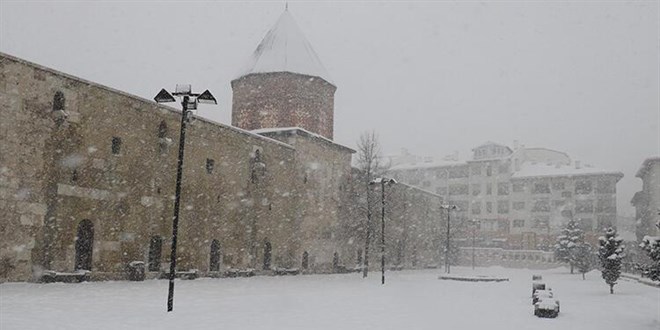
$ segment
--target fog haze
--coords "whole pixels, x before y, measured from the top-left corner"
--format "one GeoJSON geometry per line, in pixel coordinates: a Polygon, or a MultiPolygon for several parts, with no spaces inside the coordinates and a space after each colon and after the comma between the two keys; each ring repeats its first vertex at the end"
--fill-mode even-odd
{"type": "MultiPolygon", "coordinates": [[[[565,151],[575,160],[601,168],[622,171],[625,176],[618,184],[618,213],[633,214],[629,201],[642,184],[634,175],[644,158],[660,154],[659,49],[659,6],[657,1],[621,2],[559,2],[375,3],[289,2],[289,9],[338,87],[335,102],[335,141],[353,147],[362,131],[377,130],[386,155],[407,147],[412,153],[437,156],[459,151],[462,158],[469,158],[470,149],[488,139],[511,146],[514,139],[527,146],[543,147],[565,151]]],[[[282,2],[223,3],[209,2],[94,2],[80,1],[27,2],[3,1],[0,5],[0,51],[150,99],[163,87],[170,89],[177,83],[191,83],[196,90],[210,89],[220,101],[218,107],[203,107],[198,114],[220,122],[231,123],[231,80],[235,78],[261,40],[285,8],[282,2]]]]}

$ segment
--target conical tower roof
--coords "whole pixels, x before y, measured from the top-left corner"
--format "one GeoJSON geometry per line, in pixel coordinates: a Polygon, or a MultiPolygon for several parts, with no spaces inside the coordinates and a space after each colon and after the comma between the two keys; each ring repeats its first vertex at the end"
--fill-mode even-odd
{"type": "Polygon", "coordinates": [[[332,81],[312,47],[287,9],[281,15],[275,24],[268,32],[264,38],[257,47],[252,56],[249,62],[239,75],[239,77],[255,73],[284,72],[290,72],[319,77],[332,84],[332,81]]]}

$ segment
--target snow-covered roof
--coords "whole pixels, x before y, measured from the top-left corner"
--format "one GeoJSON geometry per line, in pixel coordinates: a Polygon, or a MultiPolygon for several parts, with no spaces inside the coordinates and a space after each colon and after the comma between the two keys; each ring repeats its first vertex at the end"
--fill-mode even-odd
{"type": "Polygon", "coordinates": [[[650,167],[653,163],[659,163],[660,161],[660,157],[652,157],[645,159],[640,168],[637,172],[636,177],[642,178],[646,173],[650,167]]]}
{"type": "Polygon", "coordinates": [[[397,165],[390,168],[391,171],[404,170],[423,169],[439,167],[445,167],[463,165],[468,164],[464,161],[458,160],[434,160],[434,161],[414,163],[410,163],[397,165]]]}
{"type": "Polygon", "coordinates": [[[295,132],[302,133],[301,135],[311,136],[311,137],[319,139],[323,141],[339,147],[346,149],[352,153],[357,152],[351,148],[335,142],[321,135],[309,131],[299,127],[277,127],[275,128],[264,128],[252,130],[249,132],[256,134],[264,135],[281,133],[288,132],[295,132]]]}
{"type": "Polygon", "coordinates": [[[614,175],[623,177],[623,172],[605,170],[587,166],[576,168],[576,166],[556,165],[541,163],[534,163],[526,162],[521,165],[520,170],[513,173],[512,178],[548,177],[565,177],[591,175],[614,175]]]}
{"type": "Polygon", "coordinates": [[[480,145],[473,148],[472,150],[488,146],[493,145],[494,145],[507,148],[507,149],[511,150],[508,146],[492,141],[486,141],[480,145]]]}
{"type": "Polygon", "coordinates": [[[250,74],[257,73],[290,72],[319,77],[330,83],[333,83],[331,79],[313,48],[304,35],[287,9],[281,15],[273,27],[269,30],[264,38],[257,47],[246,67],[242,70],[237,78],[250,74]]]}

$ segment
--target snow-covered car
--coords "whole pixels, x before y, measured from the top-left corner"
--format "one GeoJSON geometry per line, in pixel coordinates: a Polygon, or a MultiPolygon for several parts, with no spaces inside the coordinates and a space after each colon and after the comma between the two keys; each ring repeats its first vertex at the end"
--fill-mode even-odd
{"type": "Polygon", "coordinates": [[[560,304],[558,300],[548,297],[540,299],[534,305],[534,315],[538,317],[546,317],[553,318],[557,317],[560,311],[560,304]]]}
{"type": "Polygon", "coordinates": [[[532,296],[538,290],[545,290],[546,288],[546,284],[542,282],[541,282],[536,281],[532,282],[532,296]]]}
{"type": "Polygon", "coordinates": [[[545,298],[553,298],[553,292],[550,290],[536,290],[533,295],[532,300],[532,304],[536,304],[539,301],[545,298]]]}

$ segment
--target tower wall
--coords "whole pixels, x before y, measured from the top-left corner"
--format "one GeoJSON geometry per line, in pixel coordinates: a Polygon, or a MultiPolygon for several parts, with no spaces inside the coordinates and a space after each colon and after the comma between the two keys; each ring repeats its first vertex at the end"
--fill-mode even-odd
{"type": "Polygon", "coordinates": [[[287,72],[276,72],[274,73],[260,73],[247,75],[232,81],[233,96],[232,119],[232,125],[241,128],[249,130],[264,128],[287,127],[299,127],[333,140],[334,108],[334,95],[336,87],[323,79],[317,77],[287,72]]]}

